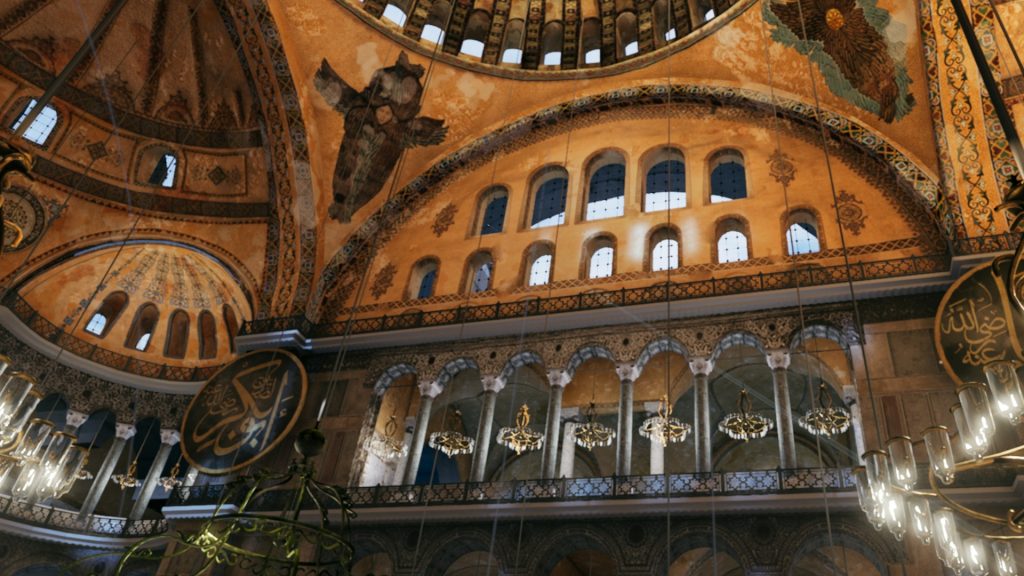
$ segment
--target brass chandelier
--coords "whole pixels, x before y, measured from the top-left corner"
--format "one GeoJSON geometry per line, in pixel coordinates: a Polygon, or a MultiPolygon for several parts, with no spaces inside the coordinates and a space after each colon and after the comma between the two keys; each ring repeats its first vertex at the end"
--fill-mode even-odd
{"type": "Polygon", "coordinates": [[[769,418],[751,412],[752,403],[745,388],[741,390],[737,403],[737,411],[726,415],[718,424],[718,429],[733,439],[746,441],[765,437],[769,431],[774,428],[774,421],[769,418]]]}
{"type": "Polygon", "coordinates": [[[662,446],[666,446],[670,443],[684,442],[692,427],[672,416],[672,409],[667,395],[663,395],[659,402],[656,415],[646,419],[641,425],[639,433],[642,437],[659,442],[662,446]]]}
{"type": "Polygon", "coordinates": [[[591,401],[586,412],[587,422],[577,425],[573,433],[576,444],[588,450],[598,446],[605,447],[610,446],[616,435],[614,430],[596,420],[595,403],[591,401]]]}
{"type": "Polygon", "coordinates": [[[515,427],[504,427],[499,430],[496,440],[499,444],[515,451],[518,456],[523,452],[536,450],[542,447],[544,440],[544,435],[529,428],[530,415],[528,406],[524,403],[518,410],[515,427]]]}
{"type": "Polygon", "coordinates": [[[373,454],[382,460],[387,461],[397,460],[406,456],[408,452],[408,448],[401,439],[396,434],[398,428],[397,425],[396,417],[393,413],[388,420],[385,427],[383,436],[375,431],[367,442],[367,449],[373,454]]]}
{"type": "MultiPolygon", "coordinates": [[[[472,453],[475,447],[475,440],[456,430],[444,430],[444,431],[432,433],[429,440],[429,446],[433,449],[440,451],[450,458],[454,456],[463,455],[472,453]]],[[[458,410],[454,410],[455,428],[461,427],[461,412],[458,410]]]]}
{"type": "Polygon", "coordinates": [[[798,424],[813,435],[829,437],[844,433],[849,429],[851,421],[850,413],[843,408],[834,408],[831,396],[828,392],[826,384],[822,382],[819,386],[818,400],[819,406],[808,410],[805,414],[798,419],[798,424]]]}

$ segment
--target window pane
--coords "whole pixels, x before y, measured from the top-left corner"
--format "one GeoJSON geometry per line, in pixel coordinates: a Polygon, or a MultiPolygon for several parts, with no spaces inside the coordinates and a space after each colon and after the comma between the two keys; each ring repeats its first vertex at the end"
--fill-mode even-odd
{"type": "Polygon", "coordinates": [[[747,240],[745,235],[737,230],[724,233],[719,239],[718,244],[718,260],[722,263],[744,261],[748,259],[747,240]]]}
{"type": "Polygon", "coordinates": [[[484,49],[484,43],[478,40],[467,39],[463,41],[460,52],[475,57],[482,57],[484,49]]]}
{"type": "Polygon", "coordinates": [[[549,282],[552,259],[552,255],[542,255],[535,259],[531,267],[528,286],[536,286],[545,285],[549,282]]]}
{"type": "Polygon", "coordinates": [[[675,269],[679,266],[678,241],[671,239],[665,239],[658,242],[655,246],[652,252],[652,271],[661,271],[675,269]]]}
{"type": "Polygon", "coordinates": [[[479,266],[478,266],[474,274],[471,288],[471,292],[475,293],[489,290],[492,270],[492,263],[487,262],[479,266]]]}
{"type": "Polygon", "coordinates": [[[715,203],[741,199],[747,197],[747,193],[745,177],[745,170],[742,164],[732,161],[719,163],[711,172],[711,202],[715,203]]]}
{"type": "Polygon", "coordinates": [[[135,348],[140,351],[145,351],[147,347],[151,337],[152,333],[144,333],[140,338],[136,344],[135,348]]]}
{"type": "Polygon", "coordinates": [[[645,211],[654,211],[670,209],[686,208],[685,178],[685,163],[675,160],[669,160],[658,163],[649,170],[646,178],[645,211]]]}
{"type": "Polygon", "coordinates": [[[614,253],[614,249],[610,247],[603,247],[594,252],[591,257],[589,274],[589,278],[602,278],[611,276],[613,271],[614,253]]]}
{"type": "Polygon", "coordinates": [[[584,59],[585,64],[599,64],[601,60],[601,56],[600,49],[593,49],[586,52],[584,59]]]}
{"type": "Polygon", "coordinates": [[[520,64],[522,59],[522,50],[518,49],[514,49],[510,48],[505,50],[502,57],[502,63],[511,64],[520,64]]]}
{"type": "Polygon", "coordinates": [[[543,64],[551,66],[561,64],[561,52],[554,51],[556,52],[549,52],[544,55],[543,64]]]}
{"type": "Polygon", "coordinates": [[[388,4],[383,11],[383,17],[399,26],[404,26],[406,19],[406,14],[398,7],[392,4],[388,4]]]}
{"type": "Polygon", "coordinates": [[[97,313],[93,315],[86,327],[86,331],[96,335],[102,335],[102,334],[107,322],[107,318],[103,314],[97,313]]]}
{"type": "Polygon", "coordinates": [[[150,184],[167,188],[173,187],[176,170],[176,157],[171,154],[163,154],[153,171],[148,181],[150,184]]]}
{"type": "Polygon", "coordinates": [[[785,234],[790,255],[798,255],[803,254],[816,253],[820,251],[820,244],[815,227],[809,223],[798,222],[791,225],[785,234]]]}
{"type": "MultiPolygon", "coordinates": [[[[46,142],[56,125],[57,121],[57,111],[52,107],[47,104],[43,109],[36,117],[24,132],[22,137],[38,145],[42,145],[46,142]]],[[[12,130],[17,131],[27,117],[37,104],[37,99],[31,99],[25,110],[12,126],[12,130]]]]}
{"type": "Polygon", "coordinates": [[[493,198],[489,201],[485,210],[480,233],[483,235],[502,232],[507,205],[508,197],[504,195],[499,197],[493,198]]]}
{"type": "Polygon", "coordinates": [[[675,39],[676,39],[677,35],[676,28],[672,28],[665,33],[665,37],[666,41],[671,41],[675,39]]]}
{"type": "Polygon", "coordinates": [[[428,298],[432,295],[437,273],[436,269],[432,269],[427,272],[422,277],[417,295],[418,299],[428,298]]]}
{"type": "Polygon", "coordinates": [[[611,164],[596,170],[590,180],[590,186],[586,217],[587,220],[596,220],[620,216],[624,214],[624,200],[625,166],[620,164],[611,164]]]}
{"type": "Polygon", "coordinates": [[[547,181],[538,188],[531,221],[531,229],[564,224],[567,178],[555,178],[547,181]]]}
{"type": "Polygon", "coordinates": [[[637,54],[639,50],[637,41],[633,41],[625,46],[624,51],[624,56],[629,56],[637,54]]]}
{"type": "Polygon", "coordinates": [[[444,37],[444,33],[442,29],[432,24],[425,25],[421,34],[421,39],[423,39],[436,44],[442,43],[444,37]]]}

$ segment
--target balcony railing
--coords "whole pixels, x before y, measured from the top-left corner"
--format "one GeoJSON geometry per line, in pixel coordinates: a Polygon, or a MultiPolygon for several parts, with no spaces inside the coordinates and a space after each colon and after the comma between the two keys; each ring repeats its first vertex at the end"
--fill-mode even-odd
{"type": "Polygon", "coordinates": [[[77,511],[15,501],[8,496],[0,495],[0,517],[27,524],[63,531],[96,536],[126,538],[140,538],[162,533],[168,529],[165,520],[130,520],[125,518],[96,515],[80,517],[77,511]]]}
{"type": "MultiPolygon", "coordinates": [[[[355,508],[459,504],[486,504],[652,498],[681,498],[711,495],[743,495],[793,493],[823,490],[848,491],[856,489],[851,468],[801,469],[693,474],[645,475],[620,477],[570,478],[543,480],[522,480],[428,485],[356,487],[347,490],[355,508]]],[[[224,496],[225,485],[178,487],[172,494],[167,507],[216,504],[224,496]]],[[[290,501],[290,491],[273,492],[254,504],[252,509],[258,511],[278,510],[290,501]]]]}

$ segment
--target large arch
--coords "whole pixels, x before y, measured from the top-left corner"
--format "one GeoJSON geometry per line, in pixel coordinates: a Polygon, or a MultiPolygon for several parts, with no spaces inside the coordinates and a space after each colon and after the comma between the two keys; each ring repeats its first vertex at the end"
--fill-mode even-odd
{"type": "Polygon", "coordinates": [[[642,373],[644,369],[651,360],[658,355],[665,352],[671,352],[677,354],[687,360],[691,356],[685,346],[675,338],[668,336],[661,336],[649,342],[644,348],[636,360],[635,365],[638,371],[642,373]]]}
{"type": "Polygon", "coordinates": [[[938,244],[955,235],[949,208],[944,202],[936,177],[883,135],[839,113],[826,109],[820,109],[791,95],[782,94],[777,90],[770,94],[759,90],[702,84],[649,84],[583,96],[573,103],[561,103],[516,120],[446,156],[407,184],[365,221],[327,262],[320,275],[307,313],[313,322],[334,318],[344,306],[356,284],[354,279],[371,259],[376,246],[388,241],[397,228],[416,213],[415,209],[446,188],[445,184],[462,171],[482,165],[500,149],[525,145],[565,132],[582,122],[592,122],[595,115],[612,122],[617,110],[627,110],[631,113],[666,114],[665,98],[669,95],[674,107],[705,107],[709,101],[758,121],[777,113],[787,128],[816,144],[820,143],[819,121],[833,143],[837,143],[835,155],[860,167],[873,164],[894,177],[896,193],[912,198],[930,216],[931,224],[922,222],[922,231],[938,244]]]}
{"type": "Polygon", "coordinates": [[[589,360],[597,358],[608,360],[614,363],[616,362],[615,356],[609,349],[602,345],[593,343],[582,346],[575,351],[570,358],[567,364],[566,371],[570,378],[574,377],[577,370],[581,365],[589,360]]]}
{"type": "Polygon", "coordinates": [[[522,351],[511,357],[506,363],[502,369],[499,376],[501,379],[506,381],[520,368],[527,366],[536,366],[543,372],[545,365],[543,358],[535,352],[531,351],[522,351]]]}

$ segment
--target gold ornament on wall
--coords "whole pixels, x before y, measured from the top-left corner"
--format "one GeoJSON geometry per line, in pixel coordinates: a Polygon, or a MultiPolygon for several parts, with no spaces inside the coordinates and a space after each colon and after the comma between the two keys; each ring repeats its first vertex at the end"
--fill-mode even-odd
{"type": "Polygon", "coordinates": [[[440,237],[450,228],[453,223],[458,210],[454,204],[449,203],[436,214],[432,229],[436,237],[440,237]]]}

